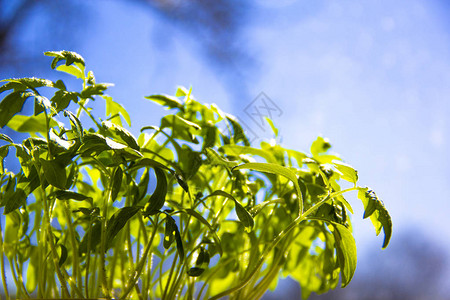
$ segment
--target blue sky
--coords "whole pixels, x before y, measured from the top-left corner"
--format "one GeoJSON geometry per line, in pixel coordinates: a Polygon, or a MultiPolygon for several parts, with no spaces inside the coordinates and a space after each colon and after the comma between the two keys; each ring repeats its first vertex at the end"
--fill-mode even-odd
{"type": "MultiPolygon", "coordinates": [[[[441,1],[407,0],[393,1],[316,1],[311,5],[308,1],[285,0],[275,1],[257,0],[240,37],[243,47],[256,62],[251,65],[235,66],[242,77],[234,82],[203,58],[195,35],[190,35],[151,12],[122,1],[99,1],[87,5],[90,9],[90,20],[85,24],[80,20],[80,27],[84,31],[75,50],[83,55],[99,81],[116,83],[108,93],[124,105],[134,117],[132,131],[137,133],[141,126],[157,123],[164,111],[143,99],[145,95],[160,93],[174,94],[177,85],[192,86],[196,98],[209,103],[216,102],[222,109],[245,119],[244,108],[263,91],[283,112],[282,116],[274,118],[281,131],[282,143],[292,148],[309,151],[309,146],[318,135],[330,138],[334,150],[359,171],[361,184],[371,186],[384,201],[392,215],[395,232],[409,227],[420,228],[449,251],[450,227],[446,224],[450,210],[447,192],[450,181],[448,150],[449,143],[450,47],[450,23],[448,19],[448,5],[441,1]]],[[[376,237],[369,221],[361,221],[362,206],[355,197],[350,197],[355,208],[354,223],[357,244],[361,252],[367,247],[381,247],[382,237],[376,237]]],[[[29,51],[40,53],[47,50],[31,45],[29,51]]],[[[267,138],[267,134],[259,130],[260,138],[267,138]]],[[[17,76],[0,71],[3,77],[17,76]]],[[[31,35],[37,34],[36,30],[27,32],[31,35]]]]}

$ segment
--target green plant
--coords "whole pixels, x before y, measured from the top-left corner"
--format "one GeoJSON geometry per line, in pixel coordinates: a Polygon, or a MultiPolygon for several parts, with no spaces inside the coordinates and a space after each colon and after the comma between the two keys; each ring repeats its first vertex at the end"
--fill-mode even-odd
{"type": "MultiPolygon", "coordinates": [[[[0,199],[3,209],[0,252],[2,281],[5,293],[9,298],[6,269],[9,265],[18,297],[61,298],[96,298],[183,299],[204,298],[217,299],[228,294],[233,299],[258,299],[267,289],[276,287],[279,276],[290,276],[299,282],[305,299],[312,292],[322,293],[338,285],[340,273],[342,288],[351,281],[356,265],[356,248],[348,215],[353,211],[343,194],[356,190],[365,207],[364,218],[370,217],[378,235],[383,228],[385,236],[383,248],[390,242],[392,224],[388,212],[372,190],[357,186],[357,172],[334,155],[328,154],[329,142],[320,137],[311,145],[311,156],[273,143],[262,142],[259,148],[252,148],[240,123],[214,105],[206,105],[194,100],[190,90],[179,88],[175,96],[155,95],[146,98],[166,107],[174,113],[162,117],[159,126],[143,127],[137,139],[121,125],[124,121],[130,126],[130,116],[122,106],[104,93],[109,84],[97,83],[92,72],[86,72],[84,59],[74,52],[61,51],[45,53],[54,58],[51,67],[79,78],[82,83],[81,92],[68,91],[63,81],[29,78],[3,80],[0,92],[6,94],[0,104],[0,127],[30,134],[19,144],[4,134],[0,134],[4,145],[0,146],[0,199]],[[21,169],[15,173],[5,169],[4,162],[10,150],[15,151],[21,169]],[[105,120],[96,117],[89,103],[100,98],[106,102],[105,120]],[[32,116],[18,114],[28,98],[35,102],[32,116]],[[342,181],[348,181],[349,188],[341,189],[342,181]]],[[[276,136],[278,131],[268,119],[276,136]]]]}

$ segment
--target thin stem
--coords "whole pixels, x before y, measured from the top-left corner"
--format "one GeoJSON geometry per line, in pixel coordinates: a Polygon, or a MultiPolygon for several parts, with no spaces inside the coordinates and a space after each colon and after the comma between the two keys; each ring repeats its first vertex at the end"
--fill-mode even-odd
{"type": "Polygon", "coordinates": [[[15,267],[17,270],[18,278],[22,288],[27,298],[31,298],[30,297],[29,293],[28,293],[23,281],[22,269],[19,265],[17,261],[17,259],[13,259],[14,265],[15,263],[15,267]]]}
{"type": "Polygon", "coordinates": [[[101,222],[101,231],[100,254],[100,278],[102,285],[102,290],[104,295],[107,299],[111,299],[111,292],[108,286],[106,270],[106,264],[105,257],[107,249],[106,248],[106,227],[108,207],[108,203],[111,196],[112,188],[111,186],[107,191],[104,198],[103,209],[103,216],[101,222]]]}
{"type": "Polygon", "coordinates": [[[75,231],[73,227],[70,209],[68,201],[64,201],[64,210],[66,215],[68,226],[70,242],[71,242],[73,257],[73,262],[72,266],[73,272],[73,277],[76,278],[76,282],[82,285],[82,280],[81,273],[79,267],[78,246],[75,237],[75,231]]]}
{"type": "Polygon", "coordinates": [[[91,245],[91,240],[93,223],[92,216],[90,216],[90,219],[89,226],[91,226],[87,233],[88,240],[87,243],[86,260],[85,283],[85,288],[86,298],[89,298],[89,279],[90,269],[89,271],[90,265],[90,259],[91,253],[90,255],[91,245]]]}
{"type": "MultiPolygon", "coordinates": [[[[67,283],[60,269],[58,261],[58,256],[54,242],[53,237],[52,229],[51,227],[49,211],[48,202],[44,188],[43,188],[41,184],[40,188],[42,196],[42,200],[44,204],[44,223],[46,224],[46,228],[48,233],[48,239],[53,260],[56,273],[61,285],[62,292],[62,296],[67,298],[71,296],[68,290],[67,283]]],[[[42,180],[41,178],[41,182],[43,182],[42,180]]]]}
{"type": "Polygon", "coordinates": [[[123,294],[118,300],[122,300],[126,298],[133,288],[141,274],[146,261],[154,239],[155,235],[156,235],[158,226],[157,227],[158,222],[156,221],[153,226],[154,226],[154,229],[151,237],[145,248],[144,253],[136,269],[136,270],[129,280],[126,288],[124,293],[123,294]]]}
{"type": "Polygon", "coordinates": [[[6,275],[5,266],[4,256],[3,249],[3,230],[1,224],[1,219],[0,221],[0,253],[1,259],[0,257],[1,269],[1,273],[2,279],[3,289],[5,293],[6,299],[10,299],[9,293],[8,291],[6,275]]]}

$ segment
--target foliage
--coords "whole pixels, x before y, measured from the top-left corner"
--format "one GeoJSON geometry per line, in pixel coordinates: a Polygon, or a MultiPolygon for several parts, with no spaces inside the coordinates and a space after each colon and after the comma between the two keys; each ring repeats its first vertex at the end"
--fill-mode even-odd
{"type": "Polygon", "coordinates": [[[68,91],[63,81],[29,78],[3,80],[0,92],[6,94],[0,104],[0,126],[30,134],[19,144],[1,133],[0,160],[0,203],[3,210],[0,250],[3,287],[8,296],[6,269],[9,262],[18,297],[23,298],[35,295],[40,298],[153,298],[217,299],[227,295],[234,299],[259,299],[266,290],[275,288],[280,276],[290,276],[301,284],[303,297],[307,298],[311,292],[322,293],[337,286],[340,278],[342,288],[349,284],[356,269],[356,248],[348,215],[352,208],[343,195],[356,190],[365,207],[364,217],[370,217],[378,234],[383,228],[385,235],[383,248],[389,244],[392,224],[388,212],[372,190],[357,186],[357,172],[338,157],[327,153],[331,146],[327,140],[320,137],[311,145],[311,155],[284,148],[279,144],[262,142],[259,148],[252,147],[240,123],[214,105],[206,105],[196,101],[189,90],[178,88],[176,96],[156,95],[145,97],[172,111],[160,120],[160,125],[143,127],[137,139],[122,124],[131,122],[130,116],[122,106],[104,93],[109,85],[96,82],[92,71],[86,72],[84,59],[74,52],[62,51],[45,53],[54,58],[51,67],[81,79],[82,91],[68,91]],[[21,168],[16,174],[4,168],[4,160],[12,149],[15,153],[21,168]],[[99,99],[105,99],[106,115],[104,120],[96,117],[90,103],[99,99]],[[34,102],[34,112],[31,116],[21,115],[25,101],[34,102]],[[49,99],[37,90],[52,91],[49,99]],[[342,181],[350,182],[350,187],[341,190],[342,181]],[[81,122],[81,114],[86,115],[91,121],[81,122]]]}

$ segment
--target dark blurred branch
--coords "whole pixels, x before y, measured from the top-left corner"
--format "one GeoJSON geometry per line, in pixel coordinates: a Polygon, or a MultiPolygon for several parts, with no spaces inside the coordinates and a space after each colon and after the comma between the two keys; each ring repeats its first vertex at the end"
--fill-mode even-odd
{"type": "Polygon", "coordinates": [[[2,1],[0,2],[0,6],[2,13],[0,21],[0,56],[6,50],[10,34],[14,31],[15,27],[19,25],[23,20],[26,16],[28,11],[33,8],[37,1],[28,0],[24,0],[8,15],[3,15],[6,10],[6,2],[2,1]]]}

